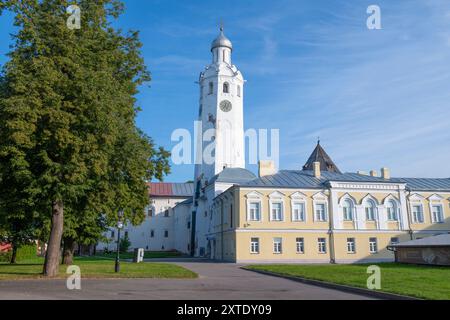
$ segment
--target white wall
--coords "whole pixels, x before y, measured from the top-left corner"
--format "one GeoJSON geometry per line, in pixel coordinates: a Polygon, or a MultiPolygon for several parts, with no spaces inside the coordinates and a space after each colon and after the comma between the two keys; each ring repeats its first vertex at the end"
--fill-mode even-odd
{"type": "MultiPolygon", "coordinates": [[[[121,236],[122,238],[127,231],[131,244],[130,250],[134,250],[134,248],[143,248],[150,251],[168,251],[175,250],[175,232],[174,223],[175,221],[173,208],[178,204],[187,199],[188,198],[158,198],[154,197],[152,200],[152,205],[155,209],[155,217],[148,217],[148,212],[149,206],[146,210],[146,217],[144,222],[139,226],[135,226],[127,225],[121,232],[121,236]],[[165,217],[165,207],[170,207],[169,213],[169,217],[165,217]],[[154,238],[151,237],[151,231],[154,230],[154,238]],[[168,238],[165,237],[165,231],[168,231],[168,238]]],[[[104,250],[106,247],[109,250],[116,250],[117,230],[113,228],[105,234],[110,240],[109,244],[103,243],[99,243],[96,250],[104,250]],[[114,231],[114,239],[111,238],[111,231],[114,231]]]]}

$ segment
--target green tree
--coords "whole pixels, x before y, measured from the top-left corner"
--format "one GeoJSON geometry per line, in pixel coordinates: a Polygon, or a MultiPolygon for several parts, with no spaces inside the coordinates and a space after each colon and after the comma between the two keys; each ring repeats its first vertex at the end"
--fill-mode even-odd
{"type": "MultiPolygon", "coordinates": [[[[79,242],[82,237],[91,239],[100,233],[101,227],[83,236],[79,231],[88,225],[95,229],[100,216],[104,218],[107,224],[117,220],[117,210],[124,209],[128,221],[137,222],[142,219],[143,211],[148,202],[146,181],[156,178],[160,179],[169,172],[167,151],[155,148],[152,141],[136,128],[135,118],[139,110],[135,97],[141,84],[151,79],[140,53],[141,44],[136,31],[125,34],[111,26],[111,20],[118,17],[123,11],[122,2],[113,0],[77,1],[82,13],[81,30],[70,30],[66,25],[66,7],[75,1],[49,0],[0,0],[0,9],[7,8],[15,13],[15,24],[19,30],[14,37],[15,44],[2,73],[0,89],[0,190],[9,190],[0,195],[0,207],[12,199],[22,207],[31,208],[42,213],[38,218],[50,220],[50,233],[43,275],[54,276],[58,274],[61,241],[66,227],[65,237],[79,242]]],[[[2,210],[8,214],[12,211],[2,210]]]]}

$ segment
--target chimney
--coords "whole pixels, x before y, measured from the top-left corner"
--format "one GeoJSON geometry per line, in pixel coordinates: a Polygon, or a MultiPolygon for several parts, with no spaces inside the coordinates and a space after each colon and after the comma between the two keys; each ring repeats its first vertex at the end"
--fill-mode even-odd
{"type": "Polygon", "coordinates": [[[371,171],[370,172],[370,176],[373,177],[378,177],[378,175],[377,171],[373,170],[371,171]]]}
{"type": "Polygon", "coordinates": [[[276,174],[277,172],[277,170],[275,166],[275,162],[271,160],[261,160],[263,161],[259,161],[259,177],[262,177],[276,174]]]}
{"type": "Polygon", "coordinates": [[[391,178],[390,169],[388,168],[382,168],[381,170],[381,174],[383,179],[388,180],[391,178]]]}
{"type": "Polygon", "coordinates": [[[314,177],[318,179],[322,178],[321,177],[321,169],[320,162],[315,162],[313,163],[314,167],[314,177]]]}

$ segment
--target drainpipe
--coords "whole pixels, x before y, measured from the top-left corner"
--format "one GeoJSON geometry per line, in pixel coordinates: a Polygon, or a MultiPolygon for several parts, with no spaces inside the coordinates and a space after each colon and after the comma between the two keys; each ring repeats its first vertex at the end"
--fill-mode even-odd
{"type": "Polygon", "coordinates": [[[329,212],[328,216],[329,220],[329,233],[330,253],[330,263],[335,265],[336,261],[335,253],[334,232],[334,208],[332,200],[332,195],[331,188],[330,186],[329,205],[329,212]]]}
{"type": "Polygon", "coordinates": [[[410,190],[407,186],[405,190],[406,190],[408,194],[408,197],[406,198],[407,214],[409,229],[408,231],[410,236],[410,239],[413,240],[413,231],[411,227],[411,219],[410,204],[409,199],[411,195],[411,188],[410,190]]]}
{"type": "Polygon", "coordinates": [[[221,202],[221,260],[224,261],[224,204],[222,199],[221,202]]]}

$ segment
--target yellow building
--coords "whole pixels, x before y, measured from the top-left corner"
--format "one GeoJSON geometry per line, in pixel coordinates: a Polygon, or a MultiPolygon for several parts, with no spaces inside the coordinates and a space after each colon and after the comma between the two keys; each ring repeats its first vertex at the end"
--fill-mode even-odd
{"type": "Polygon", "coordinates": [[[388,169],[382,168],[380,177],[374,172],[368,175],[361,173],[341,173],[319,143],[302,171],[276,171],[270,162],[260,162],[260,177],[234,185],[214,199],[210,214],[205,213],[203,224],[208,226],[206,256],[215,259],[240,263],[342,263],[394,261],[394,254],[386,248],[391,244],[450,232],[450,179],[425,179],[391,178],[388,169]]]}

